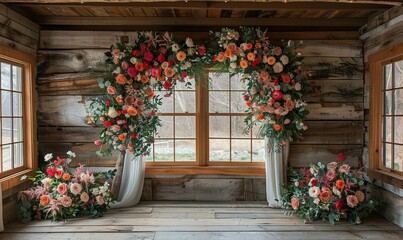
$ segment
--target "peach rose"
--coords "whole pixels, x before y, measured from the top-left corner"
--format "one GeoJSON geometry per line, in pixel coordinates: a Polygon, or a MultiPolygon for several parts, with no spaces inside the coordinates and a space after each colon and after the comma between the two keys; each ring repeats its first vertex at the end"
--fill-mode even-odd
{"type": "Polygon", "coordinates": [[[72,193],[75,195],[79,194],[82,190],[82,186],[78,183],[73,183],[70,187],[71,194],[72,193]]]}
{"type": "Polygon", "coordinates": [[[107,87],[107,90],[108,94],[113,95],[116,93],[116,88],[112,86],[108,86],[110,87],[107,87]]]}
{"type": "Polygon", "coordinates": [[[175,71],[171,68],[167,68],[164,70],[164,74],[168,77],[173,77],[175,73],[175,71]]]}
{"type": "Polygon", "coordinates": [[[327,166],[328,170],[330,170],[335,171],[337,167],[337,162],[330,162],[332,163],[328,163],[327,166]]]}
{"type": "Polygon", "coordinates": [[[276,73],[281,73],[283,70],[283,66],[280,62],[276,62],[278,63],[275,63],[273,67],[273,71],[276,73]]]}
{"type": "Polygon", "coordinates": [[[365,195],[361,190],[360,192],[359,190],[355,192],[355,196],[358,200],[359,202],[363,202],[365,199],[365,195]]]}
{"type": "Polygon", "coordinates": [[[66,207],[70,207],[72,203],[72,199],[68,196],[64,196],[58,199],[63,206],[66,207]]]}
{"type": "Polygon", "coordinates": [[[235,54],[234,53],[236,52],[237,48],[237,47],[235,43],[230,43],[227,45],[227,49],[231,51],[231,53],[235,54]]]}
{"type": "Polygon", "coordinates": [[[86,201],[87,203],[89,199],[89,195],[85,192],[82,192],[81,196],[80,194],[80,199],[81,201],[86,203],[86,201]]]}
{"type": "Polygon", "coordinates": [[[285,103],[285,104],[284,108],[288,111],[292,111],[290,110],[294,109],[295,105],[295,102],[291,100],[287,100],[285,103]]]}
{"type": "Polygon", "coordinates": [[[40,204],[43,206],[47,206],[50,202],[50,197],[47,195],[42,195],[40,198],[40,204]]]}
{"type": "Polygon", "coordinates": [[[136,116],[138,113],[137,109],[134,107],[130,107],[127,109],[127,113],[131,116],[136,116]]]}
{"type": "Polygon", "coordinates": [[[105,203],[103,198],[101,197],[103,196],[98,195],[97,197],[96,195],[96,201],[99,203],[97,204],[103,205],[105,203]]]}
{"type": "Polygon", "coordinates": [[[339,171],[344,173],[347,174],[350,172],[350,166],[347,164],[342,164],[344,165],[340,166],[339,171]]]}
{"type": "Polygon", "coordinates": [[[325,190],[321,192],[319,197],[321,201],[326,203],[330,201],[332,197],[332,191],[331,193],[330,189],[326,188],[327,189],[323,189],[325,190]]]}
{"type": "Polygon", "coordinates": [[[217,61],[222,62],[226,61],[225,60],[225,56],[224,53],[220,52],[219,52],[217,56],[217,61]]]}
{"type": "Polygon", "coordinates": [[[268,80],[270,76],[269,75],[266,71],[262,71],[261,73],[260,71],[260,77],[264,80],[268,80]]]}
{"type": "Polygon", "coordinates": [[[122,74],[118,74],[120,75],[117,75],[115,79],[118,84],[122,84],[122,85],[126,83],[127,82],[127,78],[122,74]]]}
{"type": "Polygon", "coordinates": [[[57,190],[60,195],[65,195],[67,193],[68,189],[68,188],[67,184],[63,183],[62,183],[57,186],[57,190]]]}
{"type": "Polygon", "coordinates": [[[348,195],[346,199],[347,199],[347,205],[352,208],[356,207],[358,205],[359,201],[356,196],[352,195],[348,195]]]}
{"type": "Polygon", "coordinates": [[[299,199],[295,198],[294,196],[291,200],[292,207],[295,211],[296,210],[299,208],[299,199]]]}

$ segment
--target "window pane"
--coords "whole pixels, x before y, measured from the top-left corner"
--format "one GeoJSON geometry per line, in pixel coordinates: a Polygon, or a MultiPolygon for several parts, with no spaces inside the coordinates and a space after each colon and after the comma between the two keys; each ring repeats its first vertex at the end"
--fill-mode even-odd
{"type": "Polygon", "coordinates": [[[13,144],[14,154],[14,167],[18,167],[23,166],[23,152],[22,143],[15,143],[17,144],[13,144]]]}
{"type": "Polygon", "coordinates": [[[229,111],[229,92],[222,92],[210,91],[209,94],[209,112],[212,113],[228,113],[229,111]]]}
{"type": "Polygon", "coordinates": [[[196,117],[192,116],[185,116],[187,117],[180,116],[176,116],[175,119],[175,137],[178,138],[195,138],[196,136],[196,117]]]}
{"type": "Polygon", "coordinates": [[[12,145],[10,144],[8,145],[3,145],[2,148],[2,166],[3,172],[8,170],[12,169],[12,145]]]}
{"type": "Polygon", "coordinates": [[[243,92],[231,92],[231,112],[234,113],[244,113],[247,109],[247,105],[246,107],[245,102],[243,99],[243,92]]]}
{"type": "Polygon", "coordinates": [[[231,137],[236,138],[250,138],[250,133],[248,134],[245,133],[246,124],[244,122],[245,116],[232,116],[231,119],[231,137]]]}
{"type": "Polygon", "coordinates": [[[21,67],[15,66],[13,66],[13,90],[21,92],[22,91],[21,82],[22,75],[22,71],[21,67]]]}
{"type": "Polygon", "coordinates": [[[403,60],[399,60],[401,61],[395,62],[395,88],[403,87],[403,60]]]}
{"type": "Polygon", "coordinates": [[[395,127],[394,136],[394,142],[397,143],[403,144],[403,117],[395,117],[395,123],[394,129],[395,127]]]}
{"type": "Polygon", "coordinates": [[[195,113],[196,111],[196,103],[195,92],[175,92],[174,97],[175,95],[175,112],[178,113],[195,113]]]}
{"type": "Polygon", "coordinates": [[[392,64],[389,64],[384,66],[384,88],[385,90],[393,88],[392,87],[392,80],[393,82],[392,75],[392,64]]]}
{"type": "Polygon", "coordinates": [[[2,118],[2,144],[7,144],[12,142],[12,119],[10,118],[2,118]]]}
{"type": "Polygon", "coordinates": [[[2,110],[2,116],[12,116],[12,93],[8,91],[1,91],[1,96],[2,102],[1,106],[2,110]]]}
{"type": "Polygon", "coordinates": [[[232,76],[230,80],[231,88],[231,90],[245,90],[247,89],[247,85],[246,81],[240,80],[242,79],[242,75],[238,74],[233,76],[232,76]]]}
{"type": "Polygon", "coordinates": [[[403,114],[403,89],[399,89],[394,91],[394,102],[395,114],[399,115],[403,114]]]}
{"type": "Polygon", "coordinates": [[[403,150],[403,146],[401,145],[394,145],[394,169],[399,171],[403,171],[403,153],[402,155],[403,150]]]}
{"type": "Polygon", "coordinates": [[[174,122],[173,116],[160,116],[161,122],[161,127],[158,128],[158,132],[157,137],[164,138],[173,138],[173,120],[174,122]]]}
{"type": "Polygon", "coordinates": [[[392,117],[385,117],[384,120],[384,127],[383,132],[384,136],[383,137],[383,141],[390,142],[392,141],[392,117]]]}
{"type": "Polygon", "coordinates": [[[176,140],[175,143],[175,161],[196,161],[196,141],[194,140],[176,140]]]}
{"type": "Polygon", "coordinates": [[[252,126],[252,138],[261,138],[260,134],[259,136],[260,132],[260,129],[262,124],[258,122],[257,124],[256,122],[256,124],[252,126]]]}
{"type": "Polygon", "coordinates": [[[154,148],[155,154],[154,156],[155,160],[156,161],[173,161],[174,159],[174,141],[172,140],[156,140],[154,144],[155,146],[155,150],[154,148]]]}
{"type": "Polygon", "coordinates": [[[250,153],[251,149],[251,144],[250,140],[233,140],[235,139],[231,140],[231,155],[232,161],[236,161],[249,162],[251,161],[251,157],[250,153]]]}
{"type": "Polygon", "coordinates": [[[394,91],[386,91],[385,93],[384,110],[384,114],[387,115],[391,115],[392,111],[392,92],[394,91]]]}
{"type": "Polygon", "coordinates": [[[264,161],[265,147],[265,141],[263,140],[252,140],[252,161],[255,162],[260,162],[264,161]]]}
{"type": "Polygon", "coordinates": [[[212,137],[229,138],[230,136],[230,117],[228,116],[210,116],[209,119],[209,136],[212,137]]]}
{"type": "Polygon", "coordinates": [[[230,140],[228,139],[210,139],[209,142],[209,151],[210,161],[230,161],[230,140]]]}
{"type": "Polygon", "coordinates": [[[213,90],[229,90],[229,73],[209,73],[210,85],[210,89],[213,90]]]}
{"type": "Polygon", "coordinates": [[[22,94],[20,93],[14,92],[13,95],[13,116],[21,117],[22,115],[22,94]]]}
{"type": "Polygon", "coordinates": [[[392,144],[389,144],[385,143],[384,146],[384,166],[388,168],[391,168],[392,146],[392,144]]]}
{"type": "Polygon", "coordinates": [[[23,130],[22,119],[20,118],[14,118],[13,121],[13,134],[14,142],[19,142],[23,140],[23,130]]]}
{"type": "Polygon", "coordinates": [[[165,97],[163,96],[167,93],[163,92],[160,92],[156,91],[155,94],[159,97],[157,98],[161,98],[162,104],[158,109],[159,109],[159,112],[164,113],[173,113],[173,96],[165,97]]]}
{"type": "Polygon", "coordinates": [[[176,90],[195,90],[195,86],[196,86],[195,82],[195,78],[189,79],[191,78],[187,78],[186,77],[185,82],[177,82],[176,86],[175,87],[176,90]],[[192,84],[187,84],[187,83],[191,83],[192,84]]]}
{"type": "Polygon", "coordinates": [[[155,144],[152,144],[150,150],[150,155],[148,155],[144,157],[144,161],[148,162],[152,162],[153,160],[153,145],[155,144]]]}
{"type": "Polygon", "coordinates": [[[11,90],[11,64],[1,63],[1,87],[2,89],[6,89],[11,90]]]}

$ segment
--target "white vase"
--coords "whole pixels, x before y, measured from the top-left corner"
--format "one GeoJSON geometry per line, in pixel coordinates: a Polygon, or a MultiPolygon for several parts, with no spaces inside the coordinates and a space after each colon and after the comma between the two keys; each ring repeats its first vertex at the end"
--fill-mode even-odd
{"type": "Polygon", "coordinates": [[[277,208],[281,208],[281,200],[282,190],[287,178],[287,167],[289,152],[289,142],[282,146],[273,139],[265,137],[265,155],[266,177],[266,193],[267,201],[270,207],[277,208]]]}

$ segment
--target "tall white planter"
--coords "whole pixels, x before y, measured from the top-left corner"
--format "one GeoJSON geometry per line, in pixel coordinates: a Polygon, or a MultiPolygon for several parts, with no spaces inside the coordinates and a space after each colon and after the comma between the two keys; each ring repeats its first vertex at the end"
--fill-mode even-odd
{"type": "Polygon", "coordinates": [[[289,142],[283,146],[279,145],[275,140],[265,137],[265,155],[266,177],[266,191],[267,201],[270,207],[277,208],[281,208],[281,198],[283,186],[286,180],[286,176],[289,151],[289,142]],[[281,149],[281,151],[278,150],[281,149]]]}
{"type": "Polygon", "coordinates": [[[124,166],[122,176],[121,184],[119,193],[118,200],[115,204],[112,205],[112,208],[119,208],[130,207],[134,206],[139,203],[142,194],[144,182],[145,172],[145,164],[142,156],[137,157],[133,160],[133,154],[126,151],[124,162],[124,166]]]}

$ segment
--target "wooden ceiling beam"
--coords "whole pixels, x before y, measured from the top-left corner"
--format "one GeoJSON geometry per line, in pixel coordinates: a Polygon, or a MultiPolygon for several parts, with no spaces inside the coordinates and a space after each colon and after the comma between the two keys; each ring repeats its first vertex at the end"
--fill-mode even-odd
{"type": "Polygon", "coordinates": [[[192,1],[187,2],[183,1],[177,2],[104,2],[88,2],[82,3],[78,2],[61,2],[57,1],[44,3],[39,2],[21,3],[13,1],[11,5],[19,7],[27,7],[40,6],[49,7],[56,6],[63,7],[86,6],[91,6],[108,7],[108,6],[121,7],[156,8],[157,9],[163,8],[174,9],[201,9],[205,10],[212,9],[241,10],[313,10],[311,9],[320,10],[384,10],[388,9],[392,6],[385,4],[359,3],[343,3],[321,2],[290,2],[286,4],[279,2],[230,2],[200,1],[192,1]]]}
{"type": "Polygon", "coordinates": [[[304,27],[309,26],[316,27],[320,26],[339,27],[360,27],[366,24],[367,20],[366,18],[356,18],[352,19],[346,18],[319,19],[309,18],[204,18],[182,17],[172,18],[174,17],[71,17],[49,16],[39,16],[35,18],[35,22],[42,25],[84,26],[92,25],[93,26],[159,26],[283,26],[304,27]]]}

